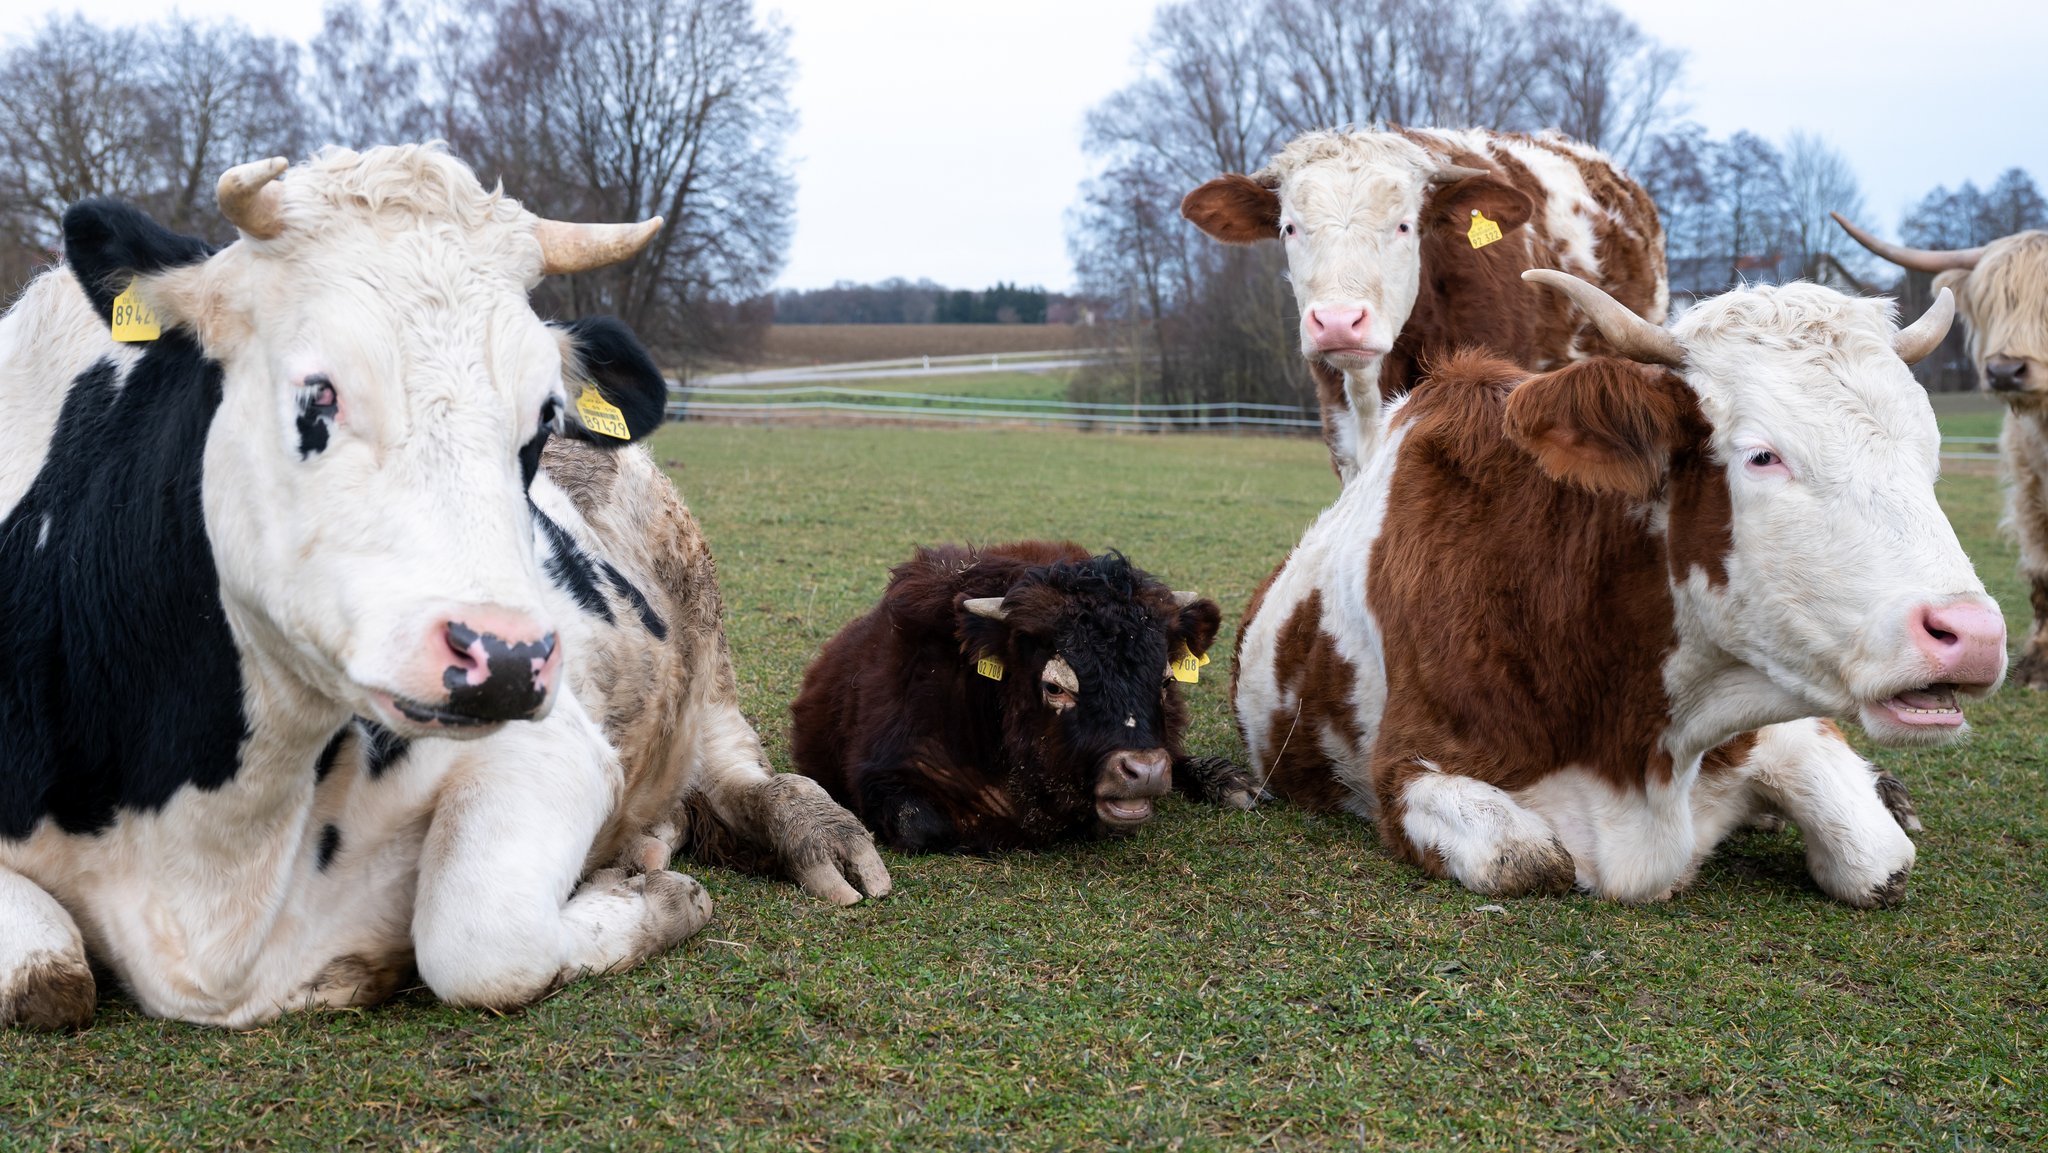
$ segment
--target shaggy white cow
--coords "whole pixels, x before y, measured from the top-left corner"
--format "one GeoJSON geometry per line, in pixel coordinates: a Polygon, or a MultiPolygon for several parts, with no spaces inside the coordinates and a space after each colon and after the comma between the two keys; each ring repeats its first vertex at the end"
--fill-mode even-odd
{"type": "Polygon", "coordinates": [[[574,226],[538,219],[435,148],[406,147],[246,165],[222,177],[218,199],[242,238],[217,254],[108,201],[77,205],[64,221],[69,266],[42,275],[0,324],[0,1023],[56,1028],[87,1021],[97,996],[88,956],[110,967],[150,1014],[242,1027],[295,1008],[379,1001],[413,968],[444,1000],[518,1006],[579,975],[631,966],[693,933],[710,914],[701,886],[664,866],[677,844],[776,860],[818,895],[845,903],[888,891],[888,876],[863,829],[807,779],[772,774],[737,703],[709,553],[691,518],[634,439],[659,424],[667,387],[643,349],[617,321],[544,324],[526,300],[537,280],[630,257],[660,225],[574,226]]]}

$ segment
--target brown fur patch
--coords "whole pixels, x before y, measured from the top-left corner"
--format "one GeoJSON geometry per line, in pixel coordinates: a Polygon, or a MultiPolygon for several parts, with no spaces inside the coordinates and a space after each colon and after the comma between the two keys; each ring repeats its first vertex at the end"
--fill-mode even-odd
{"type": "Polygon", "coordinates": [[[54,957],[46,962],[25,966],[16,979],[18,992],[0,1002],[0,1028],[17,1027],[41,1031],[58,1031],[82,1028],[90,1023],[96,1008],[96,983],[90,968],[81,958],[54,957]]]}
{"type": "Polygon", "coordinates": [[[1337,811],[1350,794],[1334,774],[1334,767],[1320,740],[1325,729],[1334,730],[1355,748],[1362,739],[1352,698],[1356,683],[1356,670],[1337,653],[1333,640],[1322,630],[1322,598],[1319,589],[1300,602],[1276,635],[1275,676],[1282,691],[1297,696],[1294,710],[1277,710],[1268,721],[1269,740],[1275,744],[1268,763],[1253,768],[1264,776],[1266,789],[1296,804],[1316,811],[1337,811]]]}

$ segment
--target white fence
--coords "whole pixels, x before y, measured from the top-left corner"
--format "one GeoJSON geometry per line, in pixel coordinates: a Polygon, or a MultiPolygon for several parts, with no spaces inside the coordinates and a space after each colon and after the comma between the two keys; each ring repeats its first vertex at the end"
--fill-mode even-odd
{"type": "Polygon", "coordinates": [[[704,387],[672,388],[668,412],[671,419],[770,422],[789,420],[841,420],[957,424],[1020,424],[1097,429],[1297,432],[1321,429],[1316,410],[1297,406],[1250,403],[1129,404],[1042,399],[975,397],[901,391],[807,385],[782,388],[744,387],[704,387]]]}

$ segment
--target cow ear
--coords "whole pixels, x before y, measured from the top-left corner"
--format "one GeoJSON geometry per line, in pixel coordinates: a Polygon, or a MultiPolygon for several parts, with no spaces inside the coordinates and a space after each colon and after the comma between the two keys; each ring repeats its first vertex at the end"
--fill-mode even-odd
{"type": "Polygon", "coordinates": [[[111,320],[113,302],[135,276],[167,271],[206,260],[215,251],[205,241],[170,231],[133,206],[110,199],[95,198],[78,202],[66,211],[61,222],[65,260],[101,318],[111,320]]]}
{"type": "Polygon", "coordinates": [[[1278,237],[1281,210],[1278,192],[1242,174],[1232,173],[1213,179],[1187,194],[1181,205],[1181,214],[1212,239],[1232,244],[1249,244],[1278,237]]]}
{"type": "Polygon", "coordinates": [[[1596,358],[1528,379],[1513,390],[1505,411],[1506,434],[1530,454],[1549,477],[1586,489],[1640,500],[1650,498],[1660,489],[1674,450],[1704,435],[1704,422],[1689,386],[1667,369],[1618,358],[1596,358]]]}
{"type": "Polygon", "coordinates": [[[1427,211],[1433,230],[1450,232],[1460,236],[1469,234],[1476,212],[1494,222],[1505,234],[1528,222],[1533,212],[1533,204],[1528,196],[1498,177],[1487,175],[1471,177],[1443,187],[1431,197],[1427,211]]]}
{"type": "Polygon", "coordinates": [[[562,326],[564,347],[564,376],[571,394],[565,433],[601,446],[615,446],[645,437],[662,423],[668,401],[668,383],[649,353],[622,321],[610,316],[587,317],[562,326]],[[579,404],[588,389],[594,389],[605,405],[615,410],[628,435],[620,438],[604,427],[606,414],[597,404],[579,404]],[[591,408],[595,415],[584,413],[582,408],[591,408]]]}
{"type": "Polygon", "coordinates": [[[1170,629],[1169,648],[1174,647],[1172,642],[1178,642],[1196,656],[1204,655],[1212,645],[1220,628],[1222,613],[1216,602],[1202,597],[1179,607],[1170,629]]]}

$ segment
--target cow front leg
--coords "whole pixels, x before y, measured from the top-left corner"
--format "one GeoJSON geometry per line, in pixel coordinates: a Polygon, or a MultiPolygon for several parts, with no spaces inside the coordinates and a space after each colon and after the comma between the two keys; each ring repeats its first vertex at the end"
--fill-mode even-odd
{"type": "Polygon", "coordinates": [[[1809,872],[1822,890],[1846,904],[1863,908],[1895,906],[1905,898],[1908,877],[1916,859],[1916,850],[1893,806],[1887,803],[1885,776],[1855,752],[1830,722],[1811,720],[1769,726],[1759,732],[1758,743],[1749,760],[1756,789],[1800,829],[1804,838],[1809,872]]]}
{"type": "Polygon", "coordinates": [[[0,867],[0,1026],[47,1030],[79,1028],[89,1023],[96,1007],[96,988],[81,934],[68,912],[45,890],[19,873],[0,867]]]}
{"type": "Polygon", "coordinates": [[[2036,690],[2048,689],[2048,573],[2029,573],[2032,619],[2030,629],[2011,668],[2009,680],[2036,690]]]}
{"type": "Polygon", "coordinates": [[[470,743],[436,742],[435,753],[454,757],[423,845],[413,933],[418,970],[435,994],[450,1003],[497,1008],[522,1006],[585,974],[623,970],[667,950],[698,931],[709,919],[712,904],[699,883],[677,872],[603,870],[578,883],[579,874],[620,790],[621,773],[613,751],[574,697],[564,697],[545,721],[470,743]]]}
{"type": "Polygon", "coordinates": [[[1229,809],[1251,810],[1259,799],[1260,789],[1247,769],[1226,758],[1182,756],[1173,765],[1173,780],[1176,788],[1191,799],[1229,809]]]}
{"type": "Polygon", "coordinates": [[[1496,786],[1451,772],[1428,760],[1408,759],[1389,774],[1389,793],[1381,798],[1382,834],[1406,850],[1406,854],[1434,876],[1449,876],[1476,893],[1499,896],[1557,895],[1570,892],[1578,881],[1573,857],[1547,821],[1496,786]]]}
{"type": "Polygon", "coordinates": [[[810,895],[842,906],[888,895],[894,883],[867,829],[816,782],[798,774],[775,774],[769,768],[758,737],[735,704],[709,705],[696,736],[700,797],[686,799],[686,807],[697,811],[707,807],[715,828],[705,828],[702,814],[689,821],[685,839],[694,851],[742,864],[763,854],[810,895]]]}

